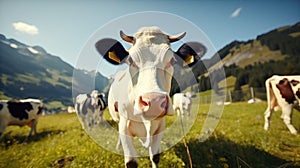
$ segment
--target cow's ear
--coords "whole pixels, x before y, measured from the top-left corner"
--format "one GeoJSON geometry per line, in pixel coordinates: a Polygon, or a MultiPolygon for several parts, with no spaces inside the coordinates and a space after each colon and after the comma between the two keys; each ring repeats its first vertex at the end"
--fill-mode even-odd
{"type": "Polygon", "coordinates": [[[206,47],[202,44],[198,42],[189,42],[185,43],[177,50],[176,55],[182,59],[178,59],[178,63],[184,67],[189,66],[191,66],[198,62],[202,56],[206,53],[206,47]]]}
{"type": "Polygon", "coordinates": [[[95,45],[95,46],[97,50],[103,57],[105,59],[110,63],[114,65],[118,65],[122,63],[123,63],[123,61],[128,55],[128,53],[124,48],[120,42],[114,39],[106,38],[98,41],[95,45]]]}

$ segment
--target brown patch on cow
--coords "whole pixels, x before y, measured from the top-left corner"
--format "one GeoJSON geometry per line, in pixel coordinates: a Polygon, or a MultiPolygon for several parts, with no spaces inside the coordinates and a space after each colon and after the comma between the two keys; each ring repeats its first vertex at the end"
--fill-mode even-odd
{"type": "Polygon", "coordinates": [[[293,79],[292,81],[291,79],[291,84],[294,86],[298,85],[300,82],[298,81],[293,79]]]}
{"type": "Polygon", "coordinates": [[[279,90],[282,96],[282,98],[284,98],[289,104],[293,104],[295,100],[296,100],[292,89],[290,83],[287,78],[283,78],[285,79],[280,80],[278,84],[276,84],[276,86],[279,90]]]}
{"type": "Polygon", "coordinates": [[[114,108],[115,112],[119,112],[118,109],[118,103],[117,100],[114,104],[114,108]]]}
{"type": "MultiPolygon", "coordinates": [[[[300,81],[296,80],[292,79],[294,80],[291,80],[291,84],[295,87],[296,86],[300,83],[300,81]]],[[[299,100],[300,98],[300,89],[299,87],[295,94],[298,98],[299,100]]]]}
{"type": "Polygon", "coordinates": [[[34,118],[33,120],[31,120],[25,125],[28,125],[30,128],[32,125],[35,121],[34,118]]]}
{"type": "Polygon", "coordinates": [[[296,90],[296,95],[298,98],[299,100],[300,98],[300,87],[297,92],[296,90]]]}

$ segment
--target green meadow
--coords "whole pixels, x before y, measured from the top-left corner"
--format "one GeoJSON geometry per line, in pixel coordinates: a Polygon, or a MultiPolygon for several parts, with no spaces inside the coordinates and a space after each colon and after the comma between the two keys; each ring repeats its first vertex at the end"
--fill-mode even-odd
{"type": "MultiPolygon", "coordinates": [[[[186,129],[187,134],[185,138],[187,143],[192,161],[192,166],[196,168],[200,167],[225,168],[231,167],[236,168],[246,168],[250,167],[255,168],[259,168],[300,167],[300,135],[292,135],[288,130],[280,118],[281,111],[278,111],[273,114],[269,131],[263,131],[264,116],[263,116],[266,106],[265,102],[255,104],[239,103],[234,103],[224,106],[224,111],[216,128],[209,138],[202,142],[199,141],[200,133],[211,104],[206,104],[200,105],[198,110],[192,112],[196,118],[190,129],[186,129]]],[[[26,138],[30,127],[23,127],[11,126],[7,127],[4,133],[4,137],[0,141],[0,167],[18,168],[22,167],[26,168],[47,167],[99,167],[103,168],[120,167],[124,167],[124,163],[123,156],[110,151],[98,145],[82,128],[76,114],[63,114],[41,116],[37,127],[38,135],[26,138]]],[[[190,167],[189,157],[183,139],[178,143],[162,153],[159,165],[164,168],[175,167],[190,167]]],[[[300,130],[300,112],[294,110],[293,119],[293,124],[297,130],[300,130]]],[[[147,156],[139,158],[139,167],[151,167],[151,163],[147,156]]],[[[171,126],[178,116],[167,117],[167,126],[171,126]]],[[[105,117],[114,127],[117,125],[108,118],[108,112],[106,109],[105,117]]],[[[110,143],[111,147],[115,148],[116,143],[110,143]]],[[[182,128],[178,125],[179,133],[182,128]]],[[[97,130],[100,135],[102,130],[97,130]]],[[[178,132],[174,132],[175,136],[178,132]]]]}

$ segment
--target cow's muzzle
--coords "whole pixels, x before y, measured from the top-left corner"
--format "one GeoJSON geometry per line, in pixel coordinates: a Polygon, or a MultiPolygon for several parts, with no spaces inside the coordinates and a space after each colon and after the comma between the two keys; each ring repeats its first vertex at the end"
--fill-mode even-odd
{"type": "Polygon", "coordinates": [[[166,94],[158,93],[147,93],[140,96],[138,96],[136,103],[135,101],[135,106],[134,115],[138,115],[142,114],[145,119],[149,119],[150,120],[160,118],[166,115],[168,109],[169,103],[169,99],[167,95],[166,94]]]}

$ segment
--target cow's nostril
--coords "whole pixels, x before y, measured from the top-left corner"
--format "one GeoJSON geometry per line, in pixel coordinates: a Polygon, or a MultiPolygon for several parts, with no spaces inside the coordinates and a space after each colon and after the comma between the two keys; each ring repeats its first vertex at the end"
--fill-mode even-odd
{"type": "Polygon", "coordinates": [[[149,102],[145,101],[144,101],[142,96],[140,96],[140,104],[143,106],[148,106],[149,104],[149,102]]]}
{"type": "Polygon", "coordinates": [[[167,108],[167,104],[166,101],[162,103],[161,106],[162,109],[166,109],[167,108]]]}
{"type": "Polygon", "coordinates": [[[142,111],[146,111],[150,108],[151,104],[149,100],[145,99],[144,100],[142,96],[140,96],[139,101],[140,109],[141,107],[142,111]]]}
{"type": "Polygon", "coordinates": [[[168,100],[167,96],[165,96],[163,102],[162,101],[160,108],[161,106],[161,108],[166,110],[168,107],[168,100]]]}

